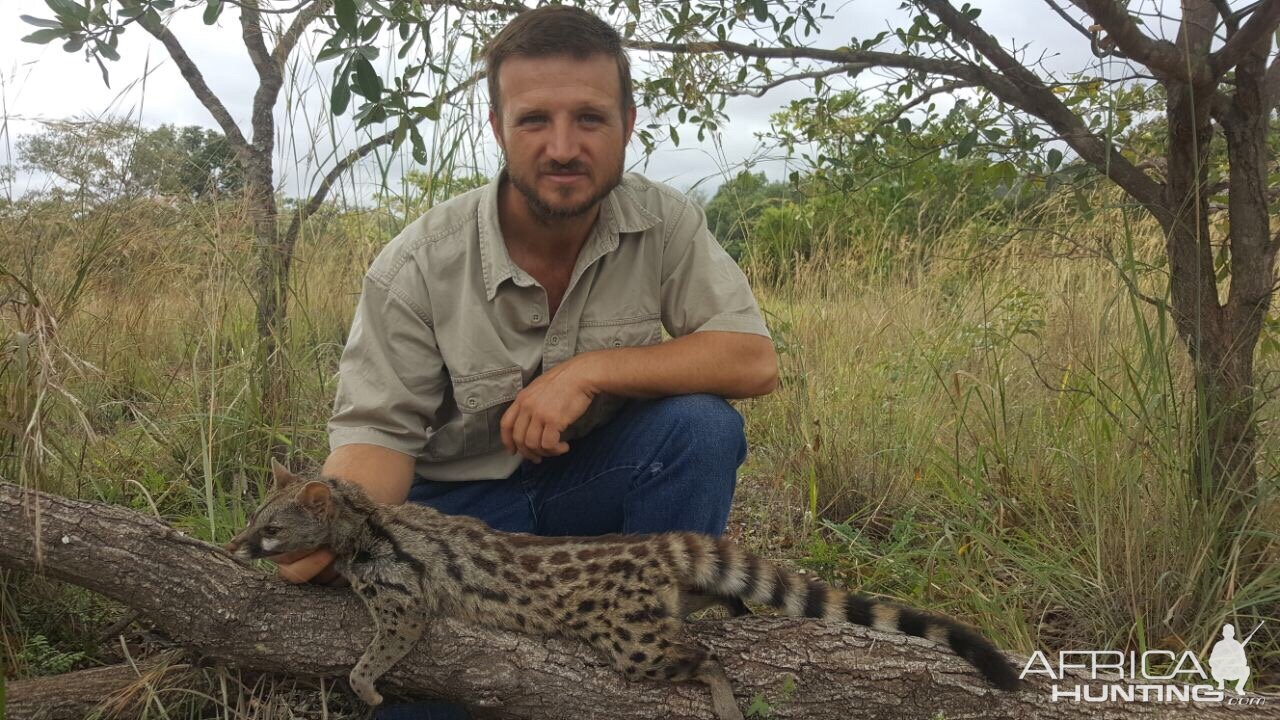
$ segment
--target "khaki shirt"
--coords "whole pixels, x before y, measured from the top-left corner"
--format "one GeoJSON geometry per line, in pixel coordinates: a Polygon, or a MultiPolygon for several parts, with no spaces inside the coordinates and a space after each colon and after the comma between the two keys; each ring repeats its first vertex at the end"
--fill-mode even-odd
{"type": "MultiPolygon", "coordinates": [[[[664,327],[673,338],[706,329],[769,335],[742,271],[709,233],[701,207],[675,190],[631,173],[604,201],[592,233],[581,249],[560,307],[551,318],[543,287],[511,261],[500,231],[497,199],[500,176],[488,185],[446,201],[410,224],[380,252],[367,273],[349,337],[340,362],[334,413],[328,425],[331,449],[351,442],[379,445],[417,458],[416,473],[431,480],[505,479],[515,471],[523,458],[506,452],[501,443],[499,420],[517,393],[539,373],[581,352],[660,343],[664,327]]],[[[625,399],[602,394],[562,437],[570,441],[611,418],[625,399]]]]}

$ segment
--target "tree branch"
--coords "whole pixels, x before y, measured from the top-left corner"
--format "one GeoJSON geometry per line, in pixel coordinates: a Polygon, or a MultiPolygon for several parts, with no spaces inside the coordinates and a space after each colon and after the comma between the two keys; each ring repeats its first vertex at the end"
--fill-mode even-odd
{"type": "Polygon", "coordinates": [[[1280,54],[1278,54],[1272,60],[1265,72],[1264,81],[1264,111],[1268,113],[1274,109],[1280,99],[1280,54]]]}
{"type": "Polygon", "coordinates": [[[1265,42],[1269,45],[1271,36],[1280,24],[1280,0],[1267,0],[1255,10],[1238,32],[1234,33],[1220,49],[1210,55],[1210,64],[1215,74],[1220,75],[1233,68],[1260,43],[1265,42]]]}
{"type": "Polygon", "coordinates": [[[872,66],[864,63],[848,63],[825,69],[780,76],[768,83],[759,87],[745,88],[732,92],[732,95],[757,97],[761,97],[770,90],[786,83],[803,80],[824,78],[840,74],[853,74],[872,66]]]}
{"type": "Polygon", "coordinates": [[[323,14],[332,5],[332,0],[318,0],[306,7],[294,18],[288,29],[278,42],[269,59],[265,59],[258,68],[261,80],[254,97],[251,121],[255,148],[263,155],[269,156],[274,150],[274,131],[273,112],[283,83],[285,64],[305,28],[323,14]]]}
{"type": "Polygon", "coordinates": [[[1070,15],[1054,0],[1043,0],[1049,7],[1080,34],[1086,39],[1093,41],[1095,37],[1094,33],[1085,26],[1070,15]]]}
{"type": "Polygon", "coordinates": [[[897,108],[893,114],[877,124],[883,126],[895,123],[907,112],[923,103],[936,95],[950,93],[962,89],[975,88],[974,84],[966,82],[956,81],[952,82],[945,82],[938,86],[924,90],[921,94],[897,108]]]}
{"type": "Polygon", "coordinates": [[[240,18],[242,38],[252,62],[260,77],[264,76],[269,73],[271,68],[270,57],[263,39],[262,30],[262,21],[258,6],[258,0],[242,0],[240,18]]]}
{"type": "Polygon", "coordinates": [[[306,28],[325,13],[332,6],[333,0],[315,0],[312,4],[304,8],[293,21],[278,42],[272,53],[272,60],[278,70],[283,71],[287,60],[306,28]]]}
{"type": "Polygon", "coordinates": [[[1239,16],[1234,13],[1230,7],[1227,0],[1211,0],[1214,7],[1222,18],[1227,31],[1227,38],[1230,39],[1239,29],[1239,16]]]}
{"type": "Polygon", "coordinates": [[[1129,14],[1125,6],[1113,0],[1070,0],[1073,4],[1087,12],[1097,23],[1103,27],[1112,41],[1127,57],[1148,67],[1162,81],[1173,79],[1190,82],[1197,78],[1193,84],[1202,84],[1211,80],[1207,73],[1207,68],[1192,68],[1192,72],[1188,73],[1188,65],[1175,45],[1166,40],[1152,38],[1144,33],[1129,14]],[[1196,78],[1199,69],[1202,76],[1196,78]]]}
{"type": "Polygon", "coordinates": [[[1148,208],[1155,208],[1162,194],[1159,184],[1147,177],[1105,140],[1090,132],[1080,119],[1055,96],[1037,77],[1006,54],[991,37],[976,28],[948,3],[934,0],[916,0],[943,18],[952,20],[962,36],[1005,61],[996,63],[999,73],[980,66],[959,61],[866,50],[795,47],[763,47],[727,41],[713,40],[678,43],[647,41],[629,41],[626,46],[636,49],[661,52],[698,54],[723,53],[745,57],[773,59],[808,59],[845,64],[862,64],[911,70],[952,77],[986,88],[1006,104],[1043,120],[1059,132],[1078,154],[1106,176],[1114,180],[1133,197],[1148,208]]]}
{"type": "Polygon", "coordinates": [[[243,135],[229,112],[205,81],[203,75],[174,35],[163,24],[153,21],[145,14],[139,16],[139,24],[163,44],[184,78],[202,104],[211,114],[222,130],[228,141],[247,165],[253,162],[253,148],[243,135]]]}
{"type": "MultiPolygon", "coordinates": [[[[1209,55],[1216,36],[1216,30],[1218,23],[1218,12],[1212,0],[1180,0],[1182,11],[1175,42],[1182,65],[1189,65],[1202,75],[1207,76],[1207,82],[1216,83],[1219,77],[1213,73],[1209,60],[1209,55]]],[[[1198,87],[1198,91],[1204,89],[1205,85],[1198,81],[1206,78],[1191,77],[1191,84],[1198,87]]]]}
{"type": "MultiPolygon", "coordinates": [[[[347,589],[291,585],[239,563],[221,549],[190,537],[128,508],[67,499],[0,482],[0,566],[42,574],[85,587],[136,608],[162,631],[210,660],[273,673],[284,667],[299,676],[345,678],[371,634],[371,621],[357,597],[347,589]],[[43,563],[36,562],[36,545],[43,545],[43,563]]],[[[1151,717],[1151,708],[1141,703],[1092,704],[1054,703],[1041,680],[1022,693],[995,692],[948,649],[926,640],[849,625],[790,618],[750,618],[690,623],[690,635],[717,655],[733,682],[741,705],[757,695],[771,702],[771,717],[845,720],[932,717],[945,709],[948,716],[986,718],[990,720],[1151,717]],[[795,682],[793,691],[781,690],[789,677],[795,682]]],[[[578,642],[541,638],[437,620],[420,642],[380,683],[385,692],[465,701],[495,717],[617,719],[664,717],[679,720],[711,720],[709,694],[699,685],[625,681],[603,659],[578,642]]],[[[1173,720],[1222,720],[1239,717],[1235,707],[1161,705],[1158,715],[1173,720]]],[[[1250,711],[1253,718],[1280,719],[1280,703],[1271,702],[1250,711]]],[[[11,707],[32,707],[22,694],[10,694],[11,707]]],[[[10,713],[9,720],[31,718],[10,713]]]]}
{"type": "Polygon", "coordinates": [[[1161,186],[1143,173],[1130,162],[1106,139],[1090,131],[1080,118],[1063,103],[1038,77],[1005,51],[996,39],[977,26],[946,0],[918,0],[958,37],[965,40],[995,66],[1002,78],[1008,78],[1016,87],[1018,93],[1005,96],[1008,91],[1001,86],[994,86],[986,82],[981,83],[1007,103],[1047,122],[1087,162],[1104,175],[1112,179],[1133,198],[1153,212],[1158,209],[1163,193],[1161,186]]]}

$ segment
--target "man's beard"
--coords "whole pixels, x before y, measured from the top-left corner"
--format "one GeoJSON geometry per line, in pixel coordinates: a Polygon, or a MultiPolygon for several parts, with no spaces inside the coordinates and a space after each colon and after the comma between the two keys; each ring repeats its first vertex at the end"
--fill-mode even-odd
{"type": "MultiPolygon", "coordinates": [[[[621,183],[623,160],[617,164],[617,171],[587,200],[579,204],[567,207],[552,206],[540,197],[535,188],[511,170],[511,166],[507,164],[507,177],[511,183],[522,195],[535,218],[544,223],[579,217],[587,213],[606,197],[621,183]]],[[[539,172],[581,172],[581,168],[576,162],[549,168],[542,168],[539,172]]]]}

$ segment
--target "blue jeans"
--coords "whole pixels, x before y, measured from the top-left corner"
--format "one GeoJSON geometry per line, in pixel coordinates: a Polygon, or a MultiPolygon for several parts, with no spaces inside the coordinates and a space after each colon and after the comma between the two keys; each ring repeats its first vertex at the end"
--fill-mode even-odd
{"type": "MultiPolygon", "coordinates": [[[[416,479],[408,501],[429,505],[445,513],[478,517],[497,530],[553,536],[692,531],[719,536],[725,528],[736,482],[736,473],[747,453],[742,418],[732,406],[718,396],[698,394],[631,401],[616,416],[584,437],[570,442],[570,452],[535,464],[525,461],[506,479],[465,482],[445,482],[416,479]]],[[[376,720],[464,720],[469,717],[462,705],[430,702],[382,706],[375,715],[376,720]]]]}

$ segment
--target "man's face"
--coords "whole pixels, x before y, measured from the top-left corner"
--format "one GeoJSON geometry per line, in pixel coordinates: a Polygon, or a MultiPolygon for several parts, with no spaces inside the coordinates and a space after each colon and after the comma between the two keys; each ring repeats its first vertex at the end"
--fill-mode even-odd
{"type": "Polygon", "coordinates": [[[544,220],[576,217],[588,212],[620,182],[626,145],[634,124],[635,109],[622,110],[620,81],[615,60],[603,54],[581,59],[565,56],[508,58],[499,66],[500,116],[491,111],[489,123],[506,157],[508,176],[513,186],[522,194],[534,215],[544,220]]]}

